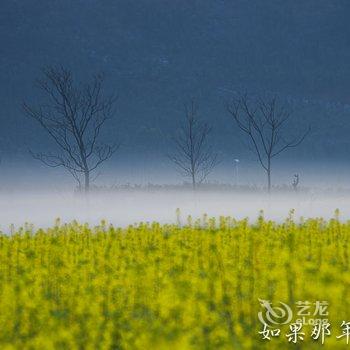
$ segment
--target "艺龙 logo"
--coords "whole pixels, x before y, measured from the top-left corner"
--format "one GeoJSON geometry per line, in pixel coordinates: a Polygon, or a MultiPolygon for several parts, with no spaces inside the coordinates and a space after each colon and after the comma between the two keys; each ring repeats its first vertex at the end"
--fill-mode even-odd
{"type": "Polygon", "coordinates": [[[286,304],[282,302],[279,302],[279,306],[273,306],[270,301],[266,300],[259,299],[259,301],[264,310],[258,313],[258,317],[261,323],[269,325],[285,324],[289,323],[292,319],[293,313],[290,307],[286,304]]]}

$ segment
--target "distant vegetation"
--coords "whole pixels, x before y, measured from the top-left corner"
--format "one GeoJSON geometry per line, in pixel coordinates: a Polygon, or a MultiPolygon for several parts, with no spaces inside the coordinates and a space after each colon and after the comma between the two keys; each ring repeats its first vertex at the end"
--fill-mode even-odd
{"type": "MultiPolygon", "coordinates": [[[[184,182],[177,184],[155,184],[151,183],[145,184],[134,184],[128,183],[109,186],[99,185],[92,185],[90,188],[91,192],[118,191],[173,191],[189,191],[193,189],[193,184],[189,182],[184,182]]],[[[266,193],[267,187],[254,185],[235,185],[227,183],[211,182],[205,182],[196,185],[196,192],[216,192],[227,191],[235,193],[266,193]]],[[[276,193],[285,192],[297,192],[291,183],[291,185],[283,184],[285,185],[276,185],[270,188],[276,193]]],[[[309,192],[314,189],[307,187],[302,187],[298,190],[304,194],[309,192]]],[[[75,189],[79,192],[79,188],[75,189]]],[[[334,188],[333,192],[337,190],[334,188]]]]}

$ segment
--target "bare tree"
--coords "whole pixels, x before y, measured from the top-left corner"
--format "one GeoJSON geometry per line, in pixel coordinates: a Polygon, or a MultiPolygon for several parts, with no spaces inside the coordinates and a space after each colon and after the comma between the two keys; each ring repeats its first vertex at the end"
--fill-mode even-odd
{"type": "Polygon", "coordinates": [[[269,193],[271,191],[271,184],[272,159],[288,149],[293,148],[301,144],[310,131],[310,127],[299,137],[288,140],[283,137],[284,130],[287,126],[287,122],[292,114],[291,109],[279,102],[276,96],[256,99],[250,99],[246,94],[232,98],[231,102],[227,104],[227,109],[240,129],[248,136],[253,150],[256,154],[261,165],[267,175],[267,183],[269,193]]]}
{"type": "Polygon", "coordinates": [[[188,103],[184,103],[185,115],[185,120],[181,126],[178,134],[173,139],[177,150],[171,155],[169,157],[176,165],[184,176],[190,177],[191,179],[193,190],[195,190],[198,184],[202,183],[217,164],[217,155],[208,144],[208,138],[212,130],[212,129],[208,124],[201,121],[198,116],[198,109],[195,101],[193,99],[188,103]]]}
{"type": "Polygon", "coordinates": [[[31,106],[26,103],[22,104],[25,114],[39,123],[55,143],[58,148],[57,153],[35,153],[31,152],[34,158],[39,160],[49,167],[64,167],[78,183],[80,188],[83,179],[84,188],[87,193],[90,187],[91,173],[114,154],[118,148],[119,144],[105,144],[100,141],[102,128],[111,116],[113,107],[116,101],[116,96],[104,97],[102,90],[104,80],[102,75],[95,75],[91,82],[84,85],[75,83],[71,71],[61,68],[49,67],[43,70],[44,78],[37,81],[37,85],[47,98],[47,102],[37,106],[31,106]]]}

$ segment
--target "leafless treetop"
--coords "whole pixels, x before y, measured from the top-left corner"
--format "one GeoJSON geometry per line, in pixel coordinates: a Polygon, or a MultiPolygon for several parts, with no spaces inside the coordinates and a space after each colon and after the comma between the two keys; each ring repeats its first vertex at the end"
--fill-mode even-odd
{"type": "Polygon", "coordinates": [[[62,166],[66,168],[74,175],[93,171],[103,162],[112,156],[119,146],[118,144],[108,145],[101,142],[100,137],[101,128],[110,117],[116,100],[115,96],[104,97],[102,93],[103,75],[96,75],[90,84],[80,85],[74,84],[72,72],[62,67],[58,69],[49,67],[44,70],[44,79],[37,81],[38,87],[48,96],[48,101],[44,104],[34,107],[24,103],[23,108],[27,115],[37,121],[56,143],[59,149],[58,153],[33,153],[33,156],[52,168],[62,166]]]}
{"type": "Polygon", "coordinates": [[[241,130],[247,134],[258,157],[259,161],[264,169],[268,170],[268,162],[274,157],[278,155],[287,149],[298,146],[303,141],[310,131],[310,126],[301,136],[290,139],[285,138],[283,135],[286,125],[291,116],[292,110],[285,105],[280,104],[276,96],[269,98],[259,98],[255,101],[250,100],[247,94],[232,99],[227,105],[227,109],[241,130]]]}
{"type": "Polygon", "coordinates": [[[208,143],[208,137],[212,130],[212,129],[208,124],[201,121],[198,116],[198,109],[194,99],[189,102],[184,104],[185,115],[186,117],[184,122],[181,126],[178,134],[173,139],[176,146],[176,153],[168,157],[177,165],[184,175],[192,178],[194,184],[203,182],[217,163],[217,154],[213,152],[212,148],[208,143]]]}

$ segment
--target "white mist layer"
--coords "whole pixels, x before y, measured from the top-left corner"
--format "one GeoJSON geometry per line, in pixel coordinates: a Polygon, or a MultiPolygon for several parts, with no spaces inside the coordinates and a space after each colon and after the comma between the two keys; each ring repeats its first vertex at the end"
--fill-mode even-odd
{"type": "Polygon", "coordinates": [[[219,193],[163,191],[149,192],[132,192],[91,193],[87,200],[84,196],[65,192],[46,193],[48,192],[32,193],[28,192],[9,194],[2,193],[0,197],[0,229],[6,233],[12,223],[17,228],[27,222],[34,224],[35,228],[52,226],[58,217],[63,223],[76,220],[94,225],[98,224],[104,219],[116,226],[125,226],[143,221],[148,222],[157,221],[163,223],[176,223],[176,209],[180,208],[182,222],[185,222],[188,215],[198,218],[205,214],[217,217],[221,215],[233,217],[239,219],[247,217],[254,221],[262,209],[266,218],[281,221],[285,219],[291,209],[295,209],[295,218],[322,217],[326,219],[333,217],[335,209],[340,208],[340,219],[345,220],[350,219],[350,194],[342,194],[306,193],[273,194],[269,196],[263,193],[255,194],[238,194],[233,192],[219,193]]]}

